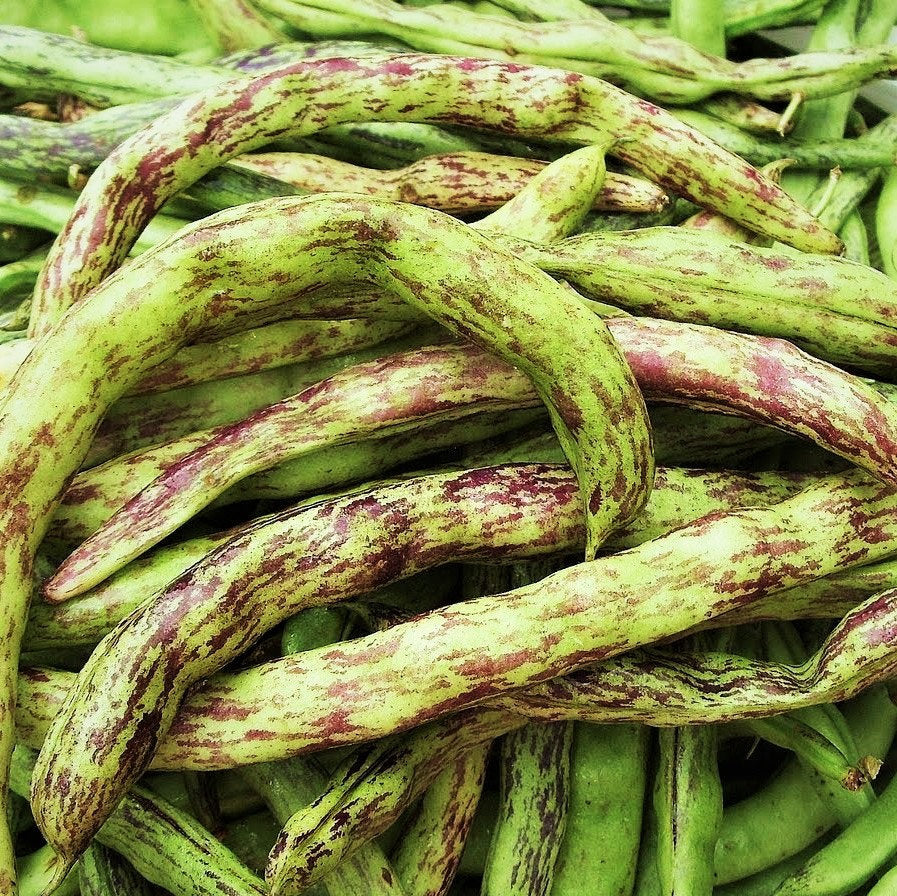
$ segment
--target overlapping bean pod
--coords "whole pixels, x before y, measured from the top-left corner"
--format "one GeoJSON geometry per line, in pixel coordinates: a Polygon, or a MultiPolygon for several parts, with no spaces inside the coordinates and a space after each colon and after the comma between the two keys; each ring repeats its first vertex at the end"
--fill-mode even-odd
{"type": "Polygon", "coordinates": [[[750,167],[656,107],[642,103],[602,81],[555,70],[461,58],[410,56],[310,61],[222,87],[198,99],[185,101],[118,146],[102,163],[79,198],[74,214],[55,242],[36,289],[32,333],[41,334],[71,305],[121,264],[137,235],[167,199],[208,171],[240,153],[262,146],[276,136],[310,134],[328,125],[360,118],[452,121],[526,134],[549,134],[576,142],[615,142],[610,151],[662,183],[715,208],[769,236],[810,250],[836,252],[840,247],[837,237],[820,227],[810,215],[750,167]],[[513,107],[514,117],[496,109],[497,90],[502,110],[513,107]]]}
{"type": "MultiPolygon", "coordinates": [[[[289,660],[307,672],[308,695],[319,715],[293,727],[294,744],[306,737],[323,737],[328,745],[375,722],[394,731],[448,712],[683,630],[712,617],[751,603],[767,592],[821,577],[840,567],[888,556],[887,534],[893,512],[893,490],[835,476],[768,510],[748,510],[707,517],[629,551],[559,572],[537,584],[503,595],[466,602],[329,650],[312,651],[289,660]],[[489,629],[493,622],[502,628],[500,656],[492,646],[488,663],[476,660],[481,639],[495,641],[489,629]],[[619,596],[634,587],[640,595],[638,624],[632,625],[632,608],[619,596]],[[375,690],[352,683],[356,675],[378,683],[375,690]],[[434,663],[445,670],[436,683],[429,670],[434,663]],[[426,650],[428,661],[417,667],[420,650],[426,650]],[[328,673],[340,683],[330,689],[328,673]],[[762,548],[754,543],[762,531],[762,548]]],[[[45,830],[53,830],[54,844],[71,858],[96,824],[116,802],[122,786],[146,765],[172,719],[179,690],[201,674],[210,642],[199,638],[189,670],[180,663],[184,653],[169,654],[152,676],[146,675],[162,645],[156,637],[143,657],[115,650],[116,640],[131,628],[126,623],[95,655],[94,669],[121,656],[133,667],[120,675],[140,685],[123,703],[106,689],[75,689],[43,750],[33,803],[45,830]],[[56,781],[62,773],[69,785],[62,800],[56,781]],[[111,731],[108,719],[122,719],[111,731]]],[[[283,556],[272,567],[257,556],[249,573],[252,594],[286,565],[301,566],[304,559],[283,556]]],[[[260,620],[231,617],[215,641],[245,646],[260,620]]],[[[189,572],[183,587],[171,590],[174,610],[191,591],[189,572]]],[[[400,570],[404,565],[391,545],[380,561],[400,570]]],[[[402,514],[394,540],[409,532],[402,514]]],[[[362,533],[359,517],[346,533],[362,533]]],[[[343,576],[359,573],[343,564],[343,576]]],[[[386,524],[389,513],[374,517],[386,524]]],[[[365,569],[379,565],[369,557],[365,569]]],[[[229,598],[242,593],[230,587],[229,598]]],[[[234,609],[247,606],[242,597],[234,609]]]]}
{"type": "Polygon", "coordinates": [[[562,405],[556,423],[564,428],[588,495],[601,491],[593,510],[616,523],[633,514],[646,497],[652,463],[644,407],[632,377],[605,327],[567,291],[540,272],[495,249],[477,232],[436,212],[337,195],[329,198],[284,199],[224,212],[185,231],[180,237],[135,260],[60,322],[54,338],[40,341],[18,372],[0,410],[0,457],[4,458],[0,505],[6,538],[1,562],[4,585],[4,741],[9,752],[14,669],[28,600],[33,557],[66,482],[85,454],[94,428],[108,406],[143,375],[204,329],[208,320],[263,322],[288,316],[289,307],[329,289],[366,287],[425,307],[461,335],[487,341],[498,354],[514,359],[535,376],[547,364],[542,380],[551,401],[562,405]],[[56,412],[51,420],[34,405],[41,394],[51,399],[56,412]],[[588,469],[599,456],[606,481],[602,486],[588,469]],[[509,331],[494,324],[494,315],[508,317],[509,331]],[[225,271],[230,278],[226,295],[218,287],[225,271]],[[569,358],[570,370],[560,375],[563,357],[569,358]],[[584,376],[583,358],[595,372],[584,376]],[[547,318],[563,321],[563,332],[547,318]],[[438,306],[449,295],[453,303],[438,306]]]}

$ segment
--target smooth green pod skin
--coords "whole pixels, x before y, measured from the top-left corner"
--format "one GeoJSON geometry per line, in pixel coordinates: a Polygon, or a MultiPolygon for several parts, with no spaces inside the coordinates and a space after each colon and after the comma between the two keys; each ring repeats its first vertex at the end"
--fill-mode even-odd
{"type": "Polygon", "coordinates": [[[0,81],[5,87],[26,92],[29,99],[55,101],[58,93],[71,93],[96,106],[119,105],[171,94],[183,94],[208,88],[221,81],[221,74],[217,67],[186,64],[170,58],[107,49],[72,38],[28,28],[5,25],[0,32],[0,81]]]}
{"type": "Polygon", "coordinates": [[[636,725],[597,725],[580,723],[574,727],[566,830],[555,866],[551,896],[576,896],[582,892],[583,881],[588,881],[590,896],[627,896],[633,888],[641,831],[643,796],[645,791],[647,770],[648,728],[636,725]]]}
{"type": "MultiPolygon", "coordinates": [[[[835,816],[818,796],[813,784],[796,759],[787,764],[780,774],[755,795],[728,808],[717,846],[714,863],[718,882],[724,883],[746,877],[789,858],[814,843],[837,823],[835,816]],[[769,838],[770,824],[781,833],[778,837],[769,838]]],[[[872,755],[886,755],[894,738],[897,711],[882,686],[872,686],[844,706],[851,729],[863,752],[872,755]]]]}
{"type": "Polygon", "coordinates": [[[897,892],[897,868],[892,868],[886,872],[868,892],[868,896],[894,896],[897,892]]]}
{"type": "Polygon", "coordinates": [[[362,3],[345,0],[260,0],[258,6],[317,38],[351,37],[358,33],[387,35],[426,52],[454,53],[548,64],[614,80],[634,91],[663,102],[691,103],[720,91],[743,93],[762,99],[789,99],[796,91],[810,97],[837,94],[895,69],[894,55],[886,45],[866,50],[803,54],[785,59],[755,59],[738,64],[700,53],[681,40],[667,37],[642,37],[626,27],[605,18],[563,22],[517,23],[455,9],[447,4],[435,4],[418,9],[383,0],[366,0],[362,3]]]}
{"type": "MultiPolygon", "coordinates": [[[[344,190],[417,204],[456,214],[489,211],[509,201],[535,176],[545,167],[545,163],[535,160],[468,151],[427,156],[401,168],[384,171],[354,165],[324,156],[284,152],[260,152],[237,157],[231,164],[265,173],[310,192],[328,191],[335,182],[344,190]]],[[[669,205],[669,198],[659,187],[644,179],[608,172],[594,203],[594,209],[639,212],[659,212],[669,205]]]]}
{"type": "Polygon", "coordinates": [[[707,724],[687,728],[664,728],[658,733],[659,759],[653,796],[658,825],[657,859],[660,894],[690,894],[694,896],[711,896],[713,888],[713,853],[723,815],[722,787],[716,762],[717,730],[707,724]]]}
{"type": "Polygon", "coordinates": [[[897,158],[897,149],[891,141],[873,136],[858,138],[840,138],[816,139],[810,142],[790,138],[772,139],[746,133],[740,129],[694,109],[678,109],[674,112],[678,118],[728,150],[737,154],[755,165],[769,164],[783,158],[793,159],[794,167],[825,170],[836,166],[846,170],[878,168],[892,166],[897,158]]]}
{"type": "MultiPolygon", "coordinates": [[[[245,867],[229,850],[185,812],[175,808],[145,788],[135,787],[96,835],[97,842],[124,857],[142,877],[176,896],[267,896],[265,884],[245,867]]],[[[17,793],[27,796],[35,760],[32,753],[20,746],[16,749],[11,772],[11,786],[17,793]]],[[[55,874],[44,892],[53,893],[53,884],[62,880],[58,860],[55,874]]]]}
{"type": "Polygon", "coordinates": [[[32,554],[45,531],[62,486],[86,453],[93,429],[108,406],[147,371],[202,331],[210,318],[235,320],[251,297],[255,322],[282,318],[298,293],[310,296],[329,286],[364,283],[413,303],[437,290],[457,302],[467,295],[473,302],[442,309],[438,315],[461,335],[489,341],[491,348],[533,371],[548,363],[550,384],[590,457],[600,449],[600,466],[619,484],[620,512],[613,511],[612,488],[605,489],[602,511],[617,521],[628,515],[622,508],[630,500],[633,513],[646,496],[644,473],[651,468],[647,425],[638,391],[606,328],[561,286],[502,252],[466,226],[434,211],[333,195],[328,198],[286,198],[224,212],[184,232],[181,238],[133,261],[61,322],[54,336],[38,344],[18,372],[0,411],[0,457],[4,457],[3,512],[4,645],[8,670],[14,665],[28,598],[32,554]],[[508,313],[515,304],[527,325],[497,332],[491,314],[508,313]],[[219,294],[217,275],[230,269],[231,299],[219,294]],[[412,260],[427,259],[427,277],[422,280],[412,260]],[[565,355],[570,363],[569,379],[557,369],[565,355]],[[607,432],[608,416],[628,422],[607,432]],[[41,416],[35,416],[36,397],[51,396],[47,403],[40,401],[41,416]],[[475,260],[479,277],[471,282],[469,265],[475,260]],[[446,246],[442,223],[454,232],[446,246]],[[595,370],[583,377],[582,358],[595,370]],[[520,361],[517,348],[525,349],[530,360],[520,361]],[[236,277],[232,265],[248,261],[236,277]],[[635,472],[632,482],[625,482],[626,469],[635,472]],[[49,407],[57,408],[51,422],[46,413],[49,407]]]}
{"type": "Polygon", "coordinates": [[[462,755],[437,776],[427,790],[407,825],[403,828],[397,845],[391,856],[391,861],[406,896],[445,896],[455,877],[482,792],[490,744],[484,744],[462,755]]]}
{"type": "Polygon", "coordinates": [[[218,47],[227,52],[254,48],[282,42],[285,34],[271,22],[262,16],[245,0],[191,0],[193,7],[197,13],[207,33],[211,36],[218,47]]]}
{"type": "MultiPolygon", "coordinates": [[[[17,859],[17,869],[19,880],[18,896],[43,896],[49,883],[53,880],[55,868],[55,855],[49,846],[44,846],[29,854],[17,859]]],[[[77,865],[69,874],[52,892],[54,896],[85,896],[79,885],[79,868],[77,865]]],[[[88,892],[86,896],[93,896],[88,892]]]]}
{"type": "Polygon", "coordinates": [[[471,225],[479,231],[503,233],[542,243],[552,243],[563,239],[578,231],[595,201],[606,178],[605,147],[597,145],[583,147],[553,162],[532,178],[520,192],[500,208],[471,225]]]}
{"type": "Polygon", "coordinates": [[[714,896],[770,896],[780,884],[803,865],[820,847],[821,842],[816,842],[795,855],[791,856],[776,864],[764,869],[749,877],[714,888],[714,896]]]}
{"type": "Polygon", "coordinates": [[[525,724],[525,719],[508,714],[489,710],[471,710],[431,723],[405,735],[386,738],[376,744],[353,751],[334,772],[327,790],[314,802],[290,818],[284,826],[271,852],[265,875],[272,894],[295,894],[322,877],[341,860],[383,831],[426,790],[440,772],[462,755],[497,736],[525,724]]]}
{"type": "Polygon", "coordinates": [[[895,222],[894,208],[897,207],[897,178],[892,171],[888,171],[884,178],[881,190],[877,201],[875,218],[876,236],[881,255],[882,269],[891,279],[897,279],[897,226],[895,222]]]}
{"type": "Polygon", "coordinates": [[[0,297],[4,298],[31,289],[42,266],[46,252],[45,247],[34,251],[20,260],[3,265],[0,269],[0,297]]]}
{"type": "Polygon", "coordinates": [[[897,782],[892,780],[873,803],[847,828],[829,844],[820,850],[798,871],[786,880],[775,892],[777,896],[845,896],[855,891],[892,857],[896,849],[894,820],[897,813],[897,782]]]}
{"type": "Polygon", "coordinates": [[[870,260],[868,235],[865,224],[858,212],[852,211],[838,231],[845,245],[844,257],[848,260],[869,266],[870,260]]]}
{"type": "MultiPolygon", "coordinates": [[[[162,546],[136,560],[102,584],[79,597],[54,606],[39,600],[31,604],[24,643],[32,650],[81,644],[94,645],[137,607],[233,536],[233,532],[220,535],[196,538],[174,545],[162,546]]],[[[758,473],[735,474],[658,467],[649,503],[631,524],[612,534],[608,548],[627,548],[659,536],[676,527],[711,512],[761,504],[773,504],[792,495],[810,481],[808,477],[758,473]]],[[[844,615],[837,610],[846,603],[845,612],[870,594],[897,585],[887,574],[872,579],[867,575],[846,595],[836,595],[836,610],[831,609],[832,600],[806,599],[810,607],[821,606],[832,616],[844,615]]],[[[241,497],[296,497],[293,489],[273,494],[266,488],[257,493],[245,491],[241,497]]],[[[558,552],[575,551],[582,545],[573,537],[568,541],[562,538],[551,547],[558,552]]],[[[431,503],[426,509],[434,523],[445,514],[455,513],[454,504],[438,509],[431,503]]],[[[578,514],[574,495],[570,505],[558,507],[558,514],[578,514]]],[[[498,464],[533,459],[498,455],[494,459],[498,464]]],[[[488,465],[493,458],[485,456],[475,466],[488,465]]],[[[393,455],[397,449],[393,442],[384,440],[393,455]]],[[[877,567],[857,570],[858,577],[877,567]]],[[[373,474],[378,467],[372,465],[369,471],[373,474]]],[[[493,494],[493,503],[498,502],[498,494],[493,494]]],[[[548,528],[539,537],[548,537],[548,528]]]]}
{"type": "Polygon", "coordinates": [[[122,894],[137,896],[153,896],[157,892],[146,879],[139,875],[125,860],[98,843],[94,843],[87,849],[78,866],[78,880],[81,896],[118,896],[122,894]]]}
{"type": "Polygon", "coordinates": [[[286,133],[302,136],[339,122],[361,118],[458,121],[509,130],[507,106],[514,108],[513,130],[520,135],[546,133],[584,143],[615,142],[609,151],[661,183],[709,205],[757,231],[807,250],[839,252],[841,243],[779,189],[748,166],[658,108],[639,101],[600,80],[555,70],[457,58],[408,55],[375,59],[312,60],[219,88],[197,100],[187,100],[118,146],[99,167],[79,197],[74,213],[51,249],[35,293],[33,335],[41,335],[74,303],[122,263],[137,235],[168,199],[217,165],[286,133]],[[221,140],[208,141],[209,120],[215,120],[221,140]],[[140,191],[127,188],[135,174],[141,178],[140,191]],[[501,110],[494,103],[500,82],[501,110]]]}
{"type": "Polygon", "coordinates": [[[725,28],[725,18],[723,12],[723,4],[706,0],[672,0],[670,11],[670,29],[674,36],[685,41],[704,53],[719,57],[726,57],[725,28]]]}
{"type": "MultiPolygon", "coordinates": [[[[231,426],[209,431],[205,443],[190,435],[191,449],[133,497],[65,561],[43,590],[48,600],[57,601],[82,593],[156,543],[245,476],[322,447],[360,437],[376,437],[423,420],[436,409],[441,417],[469,415],[481,407],[525,407],[536,400],[526,377],[477,349],[450,346],[421,350],[349,370],[231,426]]],[[[891,481],[893,458],[897,453],[897,407],[859,379],[810,358],[788,343],[651,320],[623,318],[607,323],[645,397],[721,408],[801,434],[891,481]],[[686,343],[694,349],[683,357],[686,343]]]]}
{"type": "Polygon", "coordinates": [[[574,726],[570,723],[534,723],[524,725],[501,738],[499,812],[486,860],[481,891],[484,896],[498,896],[502,894],[548,896],[552,888],[554,868],[566,832],[570,781],[570,755],[574,726]]]}
{"type": "Polygon", "coordinates": [[[586,294],[620,306],[632,313],[693,322],[789,339],[816,356],[887,378],[893,374],[897,333],[888,322],[894,313],[893,286],[882,273],[852,262],[809,255],[783,255],[775,250],[728,241],[717,235],[671,227],[608,234],[588,233],[549,247],[530,246],[503,238],[516,254],[565,279],[586,294]]]}

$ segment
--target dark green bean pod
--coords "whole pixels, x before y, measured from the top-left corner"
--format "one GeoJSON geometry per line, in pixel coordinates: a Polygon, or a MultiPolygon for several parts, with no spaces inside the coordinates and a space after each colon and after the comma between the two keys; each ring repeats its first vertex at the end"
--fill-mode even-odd
{"type": "Polygon", "coordinates": [[[81,896],[154,896],[157,892],[147,880],[137,873],[128,862],[98,842],[90,846],[78,864],[78,877],[81,896]]]}

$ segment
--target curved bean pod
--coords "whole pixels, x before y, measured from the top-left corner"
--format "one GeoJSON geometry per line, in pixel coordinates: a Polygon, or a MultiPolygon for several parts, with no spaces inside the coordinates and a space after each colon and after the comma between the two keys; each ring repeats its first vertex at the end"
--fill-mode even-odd
{"type": "MultiPolygon", "coordinates": [[[[510,695],[491,699],[488,704],[520,716],[548,721],[633,722],[662,726],[702,724],[763,717],[811,705],[843,700],[894,674],[894,646],[890,637],[897,609],[894,591],[875,597],[850,613],[811,660],[796,667],[728,655],[638,650],[510,695]]],[[[334,709],[327,724],[319,719],[317,735],[303,730],[317,718],[313,705],[304,705],[307,665],[298,670],[294,661],[283,659],[244,672],[214,675],[187,697],[153,760],[152,768],[211,770],[279,759],[340,744],[355,743],[384,735],[389,727],[380,721],[363,728],[336,730],[336,722],[345,715],[334,709]],[[253,690],[261,682],[271,687],[269,692],[253,690]]],[[[16,722],[21,742],[38,748],[49,727],[75,683],[76,674],[52,669],[25,669],[19,679],[20,696],[16,722]]]]}
{"type": "MultiPolygon", "coordinates": [[[[436,212],[353,197],[274,199],[220,213],[131,262],[61,321],[51,339],[41,340],[20,368],[0,408],[0,526],[4,533],[0,565],[3,587],[0,635],[0,793],[4,784],[2,771],[11,748],[15,666],[30,592],[33,557],[66,482],[86,454],[93,431],[107,408],[150,369],[203,332],[208,319],[282,320],[300,295],[311,305],[322,290],[363,284],[432,312],[461,335],[487,341],[492,349],[516,360],[521,349],[530,357],[522,362],[534,375],[546,363],[544,375],[589,457],[599,452],[605,475],[613,474],[600,509],[617,521],[635,511],[645,496],[646,473],[651,467],[646,417],[637,388],[604,325],[552,279],[497,249],[472,229],[436,212]],[[496,328],[492,315],[509,313],[526,315],[509,330],[496,328]],[[566,356],[571,368],[559,377],[558,363],[566,356]],[[446,295],[456,304],[436,310],[446,295]],[[623,506],[611,497],[615,480],[623,506]],[[583,359],[594,369],[584,377],[583,359]],[[221,292],[222,275],[227,276],[228,290],[221,292]],[[608,417],[619,423],[608,431],[608,417]]],[[[9,884],[12,865],[7,837],[0,841],[0,884],[9,884]]]]}
{"type": "Polygon", "coordinates": [[[552,246],[538,247],[504,237],[500,240],[519,256],[566,280],[588,295],[607,301],[634,313],[716,326],[790,339],[817,356],[887,377],[893,377],[897,352],[897,331],[892,324],[897,306],[892,280],[874,269],[844,260],[802,255],[784,255],[776,250],[730,241],[711,233],[671,227],[643,229],[621,233],[588,233],[552,246]]]}
{"type": "MultiPolygon", "coordinates": [[[[194,538],[176,545],[163,546],[134,561],[110,579],[80,597],[55,605],[36,601],[31,606],[25,640],[30,649],[44,649],[76,644],[94,644],[141,604],[237,534],[232,532],[208,537],[194,538]]],[[[633,547],[712,511],[775,503],[789,497],[810,481],[807,477],[779,474],[734,474],[659,467],[648,504],[632,523],[611,535],[607,546],[614,548],[633,547]]],[[[571,523],[570,534],[549,547],[553,553],[573,552],[581,547],[581,523],[571,523]]],[[[542,484],[533,467],[529,468],[531,497],[535,497],[553,482],[568,476],[572,485],[572,474],[562,469],[553,470],[542,484]]],[[[863,598],[855,596],[856,588],[864,589],[863,596],[888,587],[880,574],[872,581],[854,585],[850,597],[838,595],[839,606],[852,597],[848,610],[863,598]]],[[[427,513],[432,524],[441,525],[444,515],[458,514],[454,503],[441,508],[428,501],[414,514],[427,513]]],[[[561,503],[562,494],[556,495],[558,518],[576,520],[581,515],[572,489],[566,502],[561,503]]],[[[503,491],[492,488],[488,477],[483,482],[496,513],[503,491]]],[[[525,542],[517,549],[513,542],[505,546],[519,559],[532,547],[525,542]]],[[[537,539],[546,538],[557,532],[556,524],[536,534],[537,539]]],[[[262,523],[253,528],[253,538],[265,537],[262,523]]],[[[459,486],[470,478],[462,472],[455,477],[459,486]]],[[[832,615],[832,600],[818,600],[832,615]]],[[[874,566],[855,571],[857,578],[878,567],[874,566]]],[[[304,513],[302,504],[291,513],[295,517],[304,513]]],[[[501,512],[514,513],[513,505],[501,512]]],[[[394,455],[396,446],[389,444],[389,449],[394,455]]],[[[451,543],[445,543],[446,550],[453,550],[451,543]]],[[[511,480],[519,474],[510,470],[511,480]]],[[[513,489],[507,499],[514,500],[513,489]]]]}
{"type": "MultiPolygon", "coordinates": [[[[350,370],[232,426],[217,429],[130,500],[64,562],[45,588],[47,600],[58,601],[82,593],[158,542],[241,478],[316,448],[355,436],[376,436],[434,411],[474,413],[476,401],[503,401],[507,407],[519,407],[536,398],[526,378],[507,365],[472,347],[448,347],[407,354],[350,370]]],[[[888,481],[897,482],[897,407],[859,379],[809,357],[788,343],[648,319],[619,318],[607,322],[645,397],[719,408],[807,436],[888,481]]]]}
{"type": "Polygon", "coordinates": [[[739,160],[658,108],[635,99],[604,82],[562,71],[469,59],[407,55],[394,57],[307,61],[245,81],[226,85],[196,100],[187,100],[118,146],[99,167],[80,196],[73,215],[51,250],[35,293],[34,336],[44,333],[64,310],[121,265],[137,235],[167,199],[222,162],[287,134],[301,136],[342,121],[404,119],[450,121],[527,134],[547,134],[585,143],[616,141],[610,152],[685,195],[705,202],[761,233],[809,250],[839,252],[841,242],[777,187],[739,160]],[[140,190],[132,188],[137,176],[140,190]]]}
{"type": "MultiPolygon", "coordinates": [[[[488,211],[511,200],[527,182],[544,168],[545,162],[479,152],[459,152],[425,157],[402,168],[385,170],[365,168],[324,156],[283,152],[260,152],[237,157],[231,164],[267,174],[310,192],[326,192],[337,182],[343,190],[421,205],[455,214],[488,211]]],[[[636,212],[659,212],[668,206],[670,197],[649,180],[609,172],[593,206],[599,210],[626,210],[636,212]]]]}
{"type": "MultiPolygon", "coordinates": [[[[313,718],[292,727],[292,746],[301,753],[303,742],[329,746],[370,732],[402,729],[660,639],[757,600],[765,594],[888,555],[897,518],[893,490],[853,477],[832,477],[769,509],[752,509],[709,516],[627,552],[565,569],[531,586],[435,611],[383,632],[282,660],[303,675],[313,718]],[[638,594],[638,618],[634,623],[627,593],[638,594]],[[490,644],[488,663],[483,660],[479,645],[490,644]]],[[[32,796],[33,809],[69,862],[118,800],[123,784],[146,766],[173,717],[183,672],[202,675],[205,643],[194,645],[195,660],[184,670],[179,656],[169,654],[154,675],[143,676],[160,652],[157,638],[145,655],[123,657],[134,662],[123,678],[138,682],[137,692],[123,703],[109,690],[107,677],[102,690],[73,691],[43,747],[32,796]],[[65,793],[57,786],[61,774],[67,783],[65,793]]],[[[227,638],[241,650],[259,620],[230,619],[213,646],[227,638]]],[[[121,655],[114,648],[116,636],[141,623],[139,616],[110,636],[106,651],[94,652],[94,668],[121,655]]],[[[276,570],[261,564],[251,574],[254,592],[276,570]]],[[[278,698],[261,678],[252,682],[273,710],[278,698]]],[[[188,598],[190,588],[171,591],[175,611],[179,593],[188,598]]],[[[309,708],[293,706],[292,714],[309,708]]]]}

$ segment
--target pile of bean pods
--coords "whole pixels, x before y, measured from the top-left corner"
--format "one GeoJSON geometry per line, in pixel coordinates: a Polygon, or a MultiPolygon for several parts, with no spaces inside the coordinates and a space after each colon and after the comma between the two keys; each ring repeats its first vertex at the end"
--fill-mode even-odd
{"type": "Polygon", "coordinates": [[[462,0],[166,0],[132,9],[118,0],[20,2],[0,8],[0,896],[470,896],[896,896],[897,863],[897,122],[860,90],[897,72],[897,0],[462,0]],[[786,50],[782,28],[804,25],[805,50],[786,50]]]}

